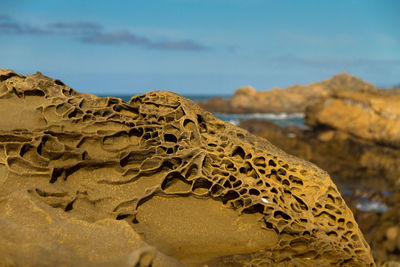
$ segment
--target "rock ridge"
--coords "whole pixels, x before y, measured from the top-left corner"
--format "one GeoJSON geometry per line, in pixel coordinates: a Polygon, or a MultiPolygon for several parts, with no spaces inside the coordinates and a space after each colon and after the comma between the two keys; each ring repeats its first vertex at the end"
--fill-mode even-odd
{"type": "Polygon", "coordinates": [[[294,85],[284,89],[274,88],[268,91],[257,91],[250,86],[239,88],[230,99],[226,100],[220,99],[212,99],[206,102],[201,102],[200,105],[207,110],[214,112],[233,113],[304,113],[307,106],[313,104],[331,96],[335,90],[340,90],[344,89],[352,91],[369,91],[373,92],[378,90],[375,86],[356,77],[346,73],[342,73],[333,76],[332,78],[319,82],[312,83],[307,85],[294,85]]]}

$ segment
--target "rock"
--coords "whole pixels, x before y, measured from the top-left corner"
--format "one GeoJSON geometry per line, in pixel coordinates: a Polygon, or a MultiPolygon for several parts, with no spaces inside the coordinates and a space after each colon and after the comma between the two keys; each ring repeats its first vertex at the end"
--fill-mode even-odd
{"type": "Polygon", "coordinates": [[[240,126],[262,137],[266,138],[274,144],[295,155],[305,158],[327,170],[332,176],[333,181],[339,185],[339,190],[348,191],[350,190],[342,185],[350,184],[359,186],[351,190],[351,194],[347,193],[344,197],[347,204],[352,210],[358,224],[372,248],[374,258],[379,267],[382,263],[392,260],[400,261],[400,257],[398,253],[400,246],[400,220],[400,193],[397,185],[400,175],[399,164],[400,150],[366,141],[347,135],[342,132],[328,129],[323,131],[313,130],[303,130],[296,132],[295,138],[289,138],[286,133],[286,129],[267,122],[250,120],[241,122],[240,126]],[[375,211],[362,211],[355,207],[362,199],[375,202],[379,202],[390,208],[386,213],[375,211]]]}
{"type": "Polygon", "coordinates": [[[334,89],[345,89],[355,91],[376,91],[375,86],[356,77],[343,73],[334,76],[330,79],[323,81],[309,84],[305,86],[301,85],[296,85],[283,89],[276,88],[268,91],[257,91],[253,88],[249,86],[237,89],[232,98],[228,100],[220,101],[210,100],[207,102],[201,102],[200,106],[212,112],[241,113],[303,113],[308,105],[315,103],[332,95],[334,89]]]}
{"type": "Polygon", "coordinates": [[[310,163],[287,154],[266,141],[230,124],[222,122],[187,99],[169,92],[156,91],[133,97],[128,104],[117,98],[109,97],[103,98],[75,91],[58,80],[51,79],[39,73],[25,77],[8,70],[0,70],[0,77],[0,246],[0,262],[4,265],[134,266],[227,265],[349,265],[374,265],[370,250],[350,211],[327,173],[310,163]]]}
{"type": "Polygon", "coordinates": [[[130,266],[148,266],[152,263],[160,263],[179,264],[176,260],[167,257],[142,240],[139,234],[132,230],[130,225],[125,221],[108,218],[90,222],[82,221],[72,217],[61,209],[52,207],[35,198],[32,193],[25,190],[18,190],[3,198],[0,214],[0,227],[3,231],[0,235],[0,245],[1,265],[10,266],[130,266]],[[19,218],[20,215],[27,217],[23,219],[19,218]]]}
{"type": "Polygon", "coordinates": [[[334,89],[331,97],[314,104],[308,107],[306,121],[313,129],[297,132],[294,138],[289,138],[284,132],[284,128],[253,121],[242,122],[240,126],[254,133],[267,139],[284,150],[310,161],[325,169],[331,174],[334,181],[339,184],[358,184],[363,190],[354,190],[351,197],[346,195],[345,199],[349,206],[354,204],[352,208],[355,217],[372,248],[375,260],[379,264],[391,260],[400,260],[398,253],[400,246],[400,235],[394,233],[399,230],[400,219],[399,193],[396,193],[400,185],[400,150],[398,144],[398,117],[400,105],[398,92],[383,90],[378,91],[370,89],[354,91],[334,89]],[[361,198],[385,204],[390,210],[385,213],[371,211],[367,212],[358,210],[355,206],[359,201],[354,198],[361,198]],[[390,197],[382,195],[383,191],[391,191],[390,197]],[[375,193],[366,193],[365,188],[376,190],[375,193]]]}
{"type": "Polygon", "coordinates": [[[306,113],[306,124],[317,129],[320,128],[327,128],[332,129],[349,134],[358,138],[393,147],[400,148],[400,95],[390,95],[373,91],[360,91],[336,90],[334,96],[319,103],[309,106],[306,113]]]}
{"type": "Polygon", "coordinates": [[[268,140],[275,145],[292,154],[310,161],[321,167],[329,172],[336,183],[354,183],[361,184],[365,187],[392,191],[394,186],[400,185],[400,150],[393,148],[376,144],[355,138],[343,132],[329,129],[325,130],[301,129],[291,129],[288,127],[283,128],[272,123],[259,120],[248,120],[240,123],[239,126],[251,132],[268,140]]]}
{"type": "Polygon", "coordinates": [[[388,261],[381,265],[383,267],[400,267],[400,262],[398,261],[388,261]]]}
{"type": "Polygon", "coordinates": [[[234,95],[231,100],[231,104],[232,108],[243,109],[251,109],[255,105],[260,106],[258,105],[263,105],[260,98],[257,98],[257,94],[256,90],[252,87],[251,86],[248,86],[237,89],[234,95]]]}
{"type": "Polygon", "coordinates": [[[353,211],[356,219],[364,234],[367,240],[371,245],[374,258],[378,266],[383,266],[382,264],[389,261],[396,261],[400,262],[400,256],[398,252],[400,248],[400,239],[399,235],[400,229],[399,227],[400,223],[400,206],[398,200],[400,196],[400,193],[397,192],[392,195],[386,196],[384,200],[389,205],[390,209],[385,213],[381,214],[369,211],[367,212],[357,210],[353,211]]]}
{"type": "Polygon", "coordinates": [[[334,90],[333,96],[325,100],[309,106],[306,112],[306,124],[312,127],[320,136],[327,137],[320,139],[328,142],[334,132],[334,139],[350,140],[354,143],[358,144],[359,149],[354,148],[354,153],[350,154],[357,159],[357,166],[377,172],[377,177],[383,177],[392,186],[400,186],[400,95],[390,93],[386,91],[359,91],[339,90],[334,90]]]}
{"type": "Polygon", "coordinates": [[[198,104],[203,108],[206,110],[211,111],[215,111],[223,113],[232,113],[232,108],[230,103],[231,102],[227,100],[220,97],[216,97],[216,98],[209,99],[208,101],[199,101],[198,104]]]}
{"type": "Polygon", "coordinates": [[[326,142],[330,141],[334,138],[335,134],[335,131],[331,130],[329,130],[319,133],[318,138],[320,140],[324,142],[326,142]]]}
{"type": "Polygon", "coordinates": [[[396,240],[398,232],[398,228],[396,226],[392,226],[386,230],[387,248],[390,252],[393,252],[396,248],[396,240]]]}

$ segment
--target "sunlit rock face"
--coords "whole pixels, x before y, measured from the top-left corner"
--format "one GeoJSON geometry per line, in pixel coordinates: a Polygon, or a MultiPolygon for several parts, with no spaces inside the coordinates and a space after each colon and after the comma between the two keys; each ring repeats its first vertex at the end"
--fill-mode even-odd
{"type": "Polygon", "coordinates": [[[44,76],[39,73],[25,77],[8,70],[0,70],[0,217],[0,260],[2,264],[46,266],[68,265],[81,266],[202,266],[247,265],[251,266],[288,265],[328,266],[333,265],[366,266],[374,265],[370,250],[351,213],[327,173],[310,163],[287,154],[265,140],[219,120],[190,101],[176,94],[159,91],[133,97],[129,103],[113,97],[101,98],[93,95],[78,93],[59,81],[44,76]]]}
{"type": "Polygon", "coordinates": [[[335,75],[331,78],[326,80],[305,85],[294,85],[283,89],[275,88],[271,90],[261,91],[257,91],[253,88],[248,86],[237,89],[232,97],[228,100],[215,98],[199,104],[207,110],[213,112],[236,113],[304,113],[307,107],[311,104],[316,103],[333,95],[335,89],[342,89],[357,92],[365,91],[370,92],[375,92],[379,90],[373,85],[347,73],[344,73],[335,75]]]}
{"type": "Polygon", "coordinates": [[[397,148],[400,148],[400,94],[383,91],[363,91],[335,90],[334,95],[326,100],[310,106],[307,110],[307,123],[315,128],[322,127],[338,130],[353,136],[381,144],[397,148]]]}

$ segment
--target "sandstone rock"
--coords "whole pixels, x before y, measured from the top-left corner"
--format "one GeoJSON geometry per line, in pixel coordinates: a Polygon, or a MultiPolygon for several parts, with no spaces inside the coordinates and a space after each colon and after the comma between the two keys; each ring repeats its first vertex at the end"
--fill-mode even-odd
{"type": "Polygon", "coordinates": [[[400,148],[400,95],[389,95],[378,92],[368,92],[341,90],[336,90],[334,96],[324,101],[311,106],[307,108],[306,117],[306,123],[315,128],[329,128],[355,136],[355,137],[390,146],[400,148]]]}
{"type": "Polygon", "coordinates": [[[200,106],[206,110],[210,111],[214,111],[222,113],[232,113],[232,107],[229,101],[220,97],[216,97],[216,98],[209,99],[208,101],[199,101],[198,103],[200,106]]]}
{"type": "Polygon", "coordinates": [[[129,103],[110,97],[103,98],[77,92],[59,81],[44,76],[39,73],[25,77],[8,70],[0,70],[0,241],[0,263],[4,265],[83,266],[178,266],[182,264],[191,266],[280,265],[284,266],[303,265],[328,266],[333,265],[364,266],[374,265],[370,250],[349,209],[327,173],[310,163],[287,154],[265,140],[217,119],[188,100],[173,93],[159,91],[133,97],[129,103]]]}
{"type": "Polygon", "coordinates": [[[262,112],[271,113],[299,113],[304,112],[307,106],[317,102],[330,96],[335,89],[345,89],[355,91],[374,91],[378,90],[373,85],[358,78],[344,73],[333,76],[331,79],[310,84],[305,86],[301,85],[296,85],[283,89],[276,88],[268,91],[257,91],[253,88],[249,86],[244,87],[237,90],[230,100],[225,100],[223,105],[215,103],[211,100],[207,102],[200,103],[200,105],[210,111],[215,112],[242,113],[262,112]]]}
{"type": "Polygon", "coordinates": [[[400,267],[400,262],[398,261],[388,261],[381,265],[383,267],[400,267]]]}
{"type": "Polygon", "coordinates": [[[334,138],[335,134],[335,131],[331,130],[327,130],[329,131],[325,131],[320,133],[319,132],[318,139],[324,142],[326,142],[330,141],[334,138]]]}

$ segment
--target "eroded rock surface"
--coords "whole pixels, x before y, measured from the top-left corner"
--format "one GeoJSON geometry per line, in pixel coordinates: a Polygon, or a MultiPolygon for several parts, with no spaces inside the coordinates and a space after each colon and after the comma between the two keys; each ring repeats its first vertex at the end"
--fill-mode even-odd
{"type": "Polygon", "coordinates": [[[188,100],[170,92],[153,92],[133,97],[129,103],[110,97],[104,98],[76,92],[61,82],[44,76],[39,73],[25,77],[8,70],[0,70],[0,235],[0,260],[2,264],[46,266],[63,265],[148,266],[178,266],[182,264],[192,266],[257,265],[316,265],[320,266],[337,265],[362,266],[374,265],[370,250],[351,213],[327,173],[310,163],[288,155],[265,140],[217,119],[188,100]]]}

